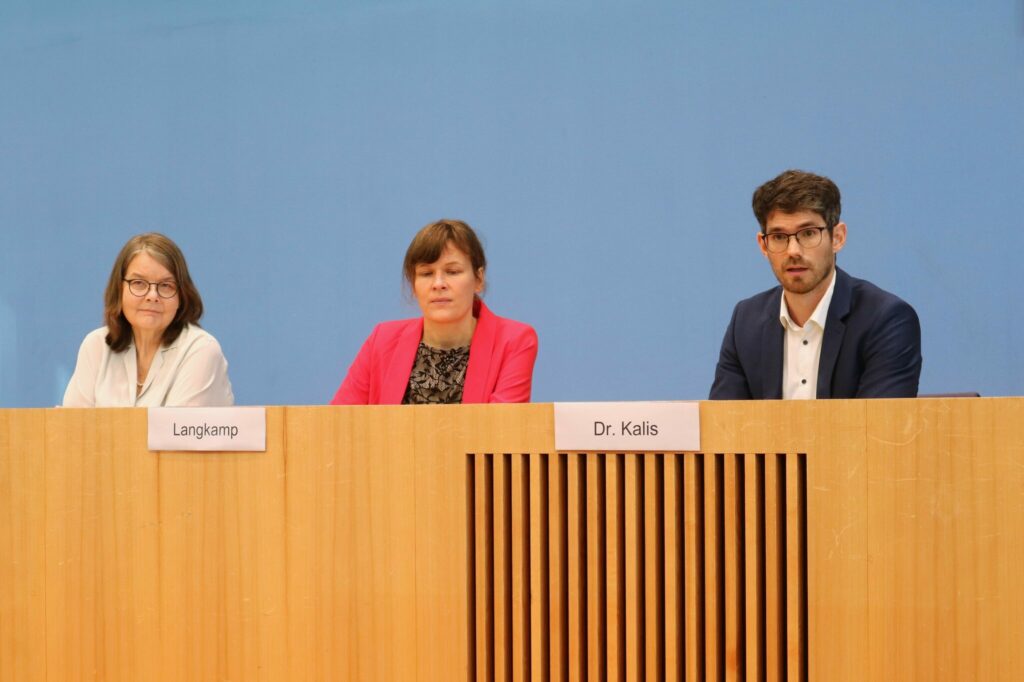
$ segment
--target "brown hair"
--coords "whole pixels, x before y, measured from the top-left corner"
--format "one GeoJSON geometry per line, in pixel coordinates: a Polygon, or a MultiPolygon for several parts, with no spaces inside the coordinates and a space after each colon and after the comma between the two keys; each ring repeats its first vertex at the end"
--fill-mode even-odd
{"type": "Polygon", "coordinates": [[[164,331],[161,341],[165,344],[173,342],[180,334],[186,324],[197,324],[203,313],[202,300],[190,276],[184,256],[178,246],[169,238],[159,233],[152,232],[137,235],[128,240],[115,260],[104,296],[105,308],[104,314],[107,330],[106,343],[114,352],[124,351],[132,341],[132,328],[122,311],[123,281],[127,273],[127,267],[134,257],[143,252],[147,253],[171,272],[177,286],[179,303],[174,319],[164,331]]]}
{"type": "Polygon", "coordinates": [[[752,202],[753,211],[761,227],[762,232],[766,232],[766,222],[770,214],[776,210],[788,213],[807,210],[819,214],[825,221],[830,232],[839,221],[841,209],[841,201],[839,189],[829,178],[798,170],[787,170],[759,187],[754,192],[752,202]]]}
{"type": "Polygon", "coordinates": [[[403,267],[403,273],[409,285],[413,287],[416,265],[437,262],[448,243],[466,254],[470,261],[474,276],[479,277],[479,273],[486,268],[486,259],[483,248],[476,234],[468,224],[459,220],[443,219],[425,226],[415,235],[406,252],[403,267]]]}

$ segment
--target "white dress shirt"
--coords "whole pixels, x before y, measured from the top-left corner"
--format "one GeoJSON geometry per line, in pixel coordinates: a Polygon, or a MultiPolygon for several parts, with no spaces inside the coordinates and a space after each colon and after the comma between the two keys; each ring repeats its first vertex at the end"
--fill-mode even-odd
{"type": "Polygon", "coordinates": [[[137,361],[134,343],[122,352],[113,353],[105,341],[107,328],[103,327],[90,332],[81,344],[75,370],[66,390],[63,402],[63,407],[157,407],[230,406],[235,403],[227,371],[227,362],[216,339],[198,326],[186,325],[174,342],[159,349],[155,355],[141,391],[136,396],[137,361]]]}
{"type": "Polygon", "coordinates": [[[826,292],[811,315],[801,328],[790,317],[784,291],[781,298],[779,319],[785,330],[782,395],[783,399],[816,399],[817,378],[825,324],[836,281],[834,270],[832,280],[826,292]]]}

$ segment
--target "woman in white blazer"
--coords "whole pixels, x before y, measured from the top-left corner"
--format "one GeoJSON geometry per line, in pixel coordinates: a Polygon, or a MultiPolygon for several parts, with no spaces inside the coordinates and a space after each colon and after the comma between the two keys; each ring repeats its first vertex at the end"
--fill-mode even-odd
{"type": "Polygon", "coordinates": [[[234,401],[225,358],[216,339],[197,325],[203,311],[202,300],[191,278],[182,252],[172,240],[158,232],[133,236],[123,247],[114,264],[105,293],[105,326],[90,332],[81,345],[75,370],[65,393],[64,407],[173,406],[231,406],[234,401]]]}

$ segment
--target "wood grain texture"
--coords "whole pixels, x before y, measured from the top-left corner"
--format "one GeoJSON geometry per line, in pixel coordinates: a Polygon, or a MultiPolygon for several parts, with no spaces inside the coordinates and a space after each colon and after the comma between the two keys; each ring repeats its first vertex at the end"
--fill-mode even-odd
{"type": "Polygon", "coordinates": [[[683,501],[684,514],[683,531],[684,547],[683,551],[684,633],[684,653],[686,681],[693,682],[704,680],[705,662],[705,618],[704,545],[703,456],[686,454],[683,461],[683,501]]]}
{"type": "Polygon", "coordinates": [[[664,458],[663,480],[664,484],[664,530],[662,539],[664,551],[664,589],[665,667],[665,682],[679,682],[684,679],[683,616],[684,612],[683,593],[683,517],[682,456],[670,455],[664,458]]]}
{"type": "Polygon", "coordinates": [[[46,674],[47,631],[46,610],[46,458],[45,419],[47,412],[43,410],[0,410],[0,680],[43,680],[46,674]]]}
{"type": "Polygon", "coordinates": [[[0,410],[0,680],[281,680],[470,679],[489,676],[496,658],[494,585],[508,596],[503,618],[513,670],[536,679],[577,679],[606,665],[610,678],[683,674],[693,680],[763,670],[766,679],[1024,680],[1024,483],[1024,398],[701,403],[702,453],[602,455],[555,452],[551,405],[433,407],[269,407],[266,453],[147,452],[143,410],[0,410]],[[504,516],[492,510],[496,480],[502,482],[504,516]],[[506,554],[489,554],[507,527],[506,554]]]}
{"type": "Polygon", "coordinates": [[[549,495],[549,569],[548,580],[550,599],[550,656],[549,679],[553,682],[564,682],[569,679],[568,607],[567,508],[567,471],[566,456],[553,453],[548,457],[549,495]]]}
{"type": "Polygon", "coordinates": [[[647,456],[643,458],[644,576],[645,626],[645,680],[663,680],[665,665],[664,613],[665,609],[664,584],[664,548],[663,495],[661,476],[662,456],[647,456]]]}
{"type": "Polygon", "coordinates": [[[606,680],[606,639],[607,625],[605,608],[606,590],[605,585],[606,557],[604,517],[605,509],[605,493],[603,477],[604,454],[591,454],[586,456],[586,473],[585,477],[586,495],[586,543],[587,603],[587,660],[588,680],[606,680]]]}

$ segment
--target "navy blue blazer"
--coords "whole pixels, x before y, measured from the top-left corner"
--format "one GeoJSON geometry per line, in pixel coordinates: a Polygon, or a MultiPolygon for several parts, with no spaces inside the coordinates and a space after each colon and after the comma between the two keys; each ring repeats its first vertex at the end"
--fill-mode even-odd
{"type": "MultiPolygon", "coordinates": [[[[837,267],[835,287],[826,320],[818,371],[817,398],[885,398],[916,397],[922,364],[919,317],[911,306],[896,296],[864,280],[853,278],[837,267]]],[[[709,399],[781,399],[785,331],[779,319],[781,285],[737,303],[723,340],[709,399]]]]}

